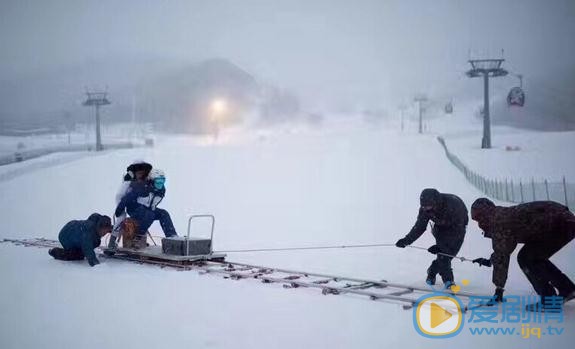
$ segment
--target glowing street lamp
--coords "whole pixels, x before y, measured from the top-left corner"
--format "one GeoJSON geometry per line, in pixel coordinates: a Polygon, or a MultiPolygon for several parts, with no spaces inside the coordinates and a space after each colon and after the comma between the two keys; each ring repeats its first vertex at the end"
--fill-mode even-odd
{"type": "Polygon", "coordinates": [[[221,99],[216,99],[212,101],[211,106],[210,105],[212,114],[214,117],[218,117],[226,113],[228,108],[227,103],[225,100],[221,99]]]}
{"type": "Polygon", "coordinates": [[[214,138],[217,139],[219,134],[220,124],[223,118],[228,111],[228,105],[226,100],[218,98],[213,100],[210,105],[210,116],[214,129],[214,138]]]}

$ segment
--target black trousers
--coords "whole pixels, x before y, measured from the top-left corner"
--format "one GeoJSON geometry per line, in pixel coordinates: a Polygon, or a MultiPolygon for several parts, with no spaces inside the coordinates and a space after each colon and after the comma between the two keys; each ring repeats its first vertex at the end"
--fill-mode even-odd
{"type": "MultiPolygon", "coordinates": [[[[436,243],[440,249],[442,253],[448,254],[454,256],[458,254],[463,243],[466,229],[466,226],[448,227],[442,227],[434,226],[432,232],[432,233],[436,239],[436,243]]],[[[435,278],[439,273],[444,283],[449,282],[454,282],[454,277],[451,262],[453,258],[438,254],[435,260],[431,264],[427,270],[428,278],[435,278]]]]}
{"type": "Polygon", "coordinates": [[[556,288],[560,296],[565,296],[575,290],[575,284],[558,268],[548,259],[575,238],[575,230],[551,235],[545,240],[529,242],[525,244],[518,254],[517,260],[520,267],[534,288],[538,295],[544,297],[557,295],[556,288]]]}

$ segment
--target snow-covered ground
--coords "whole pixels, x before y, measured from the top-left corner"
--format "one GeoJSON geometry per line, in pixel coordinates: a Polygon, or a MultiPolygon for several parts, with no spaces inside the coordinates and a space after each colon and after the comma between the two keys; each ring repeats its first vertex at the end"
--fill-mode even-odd
{"type": "Polygon", "coordinates": [[[575,131],[555,132],[542,132],[503,126],[492,126],[492,150],[481,149],[481,143],[483,128],[482,121],[467,114],[458,114],[453,116],[444,117],[431,122],[433,134],[437,134],[444,137],[450,150],[455,154],[467,165],[482,175],[494,179],[503,179],[507,178],[515,180],[531,181],[532,177],[536,181],[562,181],[563,175],[569,183],[575,183],[575,164],[570,158],[570,151],[575,148],[575,131]]]}
{"type": "MultiPolygon", "coordinates": [[[[167,196],[161,205],[170,211],[180,235],[184,233],[189,213],[214,213],[217,219],[215,250],[251,248],[394,242],[411,228],[417,213],[419,192],[427,186],[460,195],[468,206],[480,195],[448,161],[435,138],[350,124],[327,129],[224,137],[219,145],[186,137],[158,136],[156,147],[115,151],[48,164],[0,181],[0,217],[3,223],[0,238],[46,237],[56,239],[61,226],[71,219],[85,218],[94,211],[110,214],[114,211],[114,196],[126,165],[135,159],[145,159],[167,172],[167,196]]],[[[290,348],[439,347],[451,346],[484,348],[490,346],[510,348],[565,347],[575,339],[575,303],[566,307],[564,335],[530,339],[513,336],[474,336],[465,331],[450,340],[425,339],[414,331],[411,312],[395,305],[342,296],[324,296],[310,289],[286,290],[280,286],[264,285],[256,281],[230,281],[193,272],[178,272],[108,260],[92,269],[85,263],[66,263],[50,259],[46,250],[0,244],[0,347],[5,348],[68,347],[71,343],[80,348],[160,348],[180,346],[204,348],[290,348]]],[[[390,247],[370,249],[230,254],[227,259],[279,267],[423,285],[426,268],[434,257],[424,251],[390,247]]],[[[472,282],[464,290],[491,295],[491,270],[454,260],[456,280],[467,278],[472,282]]],[[[460,255],[468,257],[489,257],[491,246],[472,221],[460,255]]],[[[506,294],[528,295],[534,292],[513,259],[506,294]]],[[[552,259],[570,276],[575,276],[575,247],[571,244],[552,259]]],[[[428,232],[415,245],[427,247],[434,243],[428,232]]],[[[151,228],[155,235],[162,235],[158,224],[151,228]]]]}
{"type": "MultiPolygon", "coordinates": [[[[12,155],[16,152],[24,152],[34,150],[58,147],[65,147],[69,145],[76,145],[95,144],[95,126],[92,124],[78,124],[73,131],[70,132],[70,139],[67,133],[51,134],[19,136],[21,137],[0,135],[0,157],[12,155]]],[[[110,123],[103,123],[101,127],[102,137],[102,142],[105,144],[129,141],[142,142],[143,139],[149,135],[152,129],[152,124],[110,123]]]]}

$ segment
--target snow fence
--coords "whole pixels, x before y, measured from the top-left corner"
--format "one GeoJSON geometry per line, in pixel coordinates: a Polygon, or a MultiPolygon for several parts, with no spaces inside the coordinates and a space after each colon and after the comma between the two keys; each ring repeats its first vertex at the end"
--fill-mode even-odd
{"type": "Polygon", "coordinates": [[[552,181],[545,179],[537,181],[533,178],[527,181],[522,179],[504,178],[488,178],[479,174],[472,170],[466,165],[454,154],[450,152],[443,137],[437,137],[437,139],[444,149],[447,157],[452,164],[462,172],[470,183],[489,197],[502,201],[514,203],[521,203],[542,200],[550,200],[561,203],[570,208],[570,210],[575,212],[575,184],[567,182],[564,175],[561,181],[552,181]]]}

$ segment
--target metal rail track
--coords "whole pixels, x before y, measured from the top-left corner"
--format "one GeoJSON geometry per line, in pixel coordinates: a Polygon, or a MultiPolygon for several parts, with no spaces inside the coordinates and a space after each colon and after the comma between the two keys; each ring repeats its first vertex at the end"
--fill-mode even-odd
{"type": "MultiPolygon", "coordinates": [[[[119,253],[113,256],[105,256],[100,248],[100,257],[131,262],[135,263],[187,271],[194,270],[202,274],[218,274],[227,279],[236,280],[250,279],[272,284],[279,284],[288,289],[304,288],[321,290],[323,295],[344,295],[361,297],[370,299],[374,301],[382,301],[400,304],[405,310],[416,306],[420,297],[433,291],[428,288],[390,282],[383,280],[375,280],[293,270],[269,267],[236,262],[207,260],[190,262],[179,262],[169,261],[132,254],[119,253]]],[[[11,243],[21,246],[46,248],[61,247],[58,241],[40,238],[32,239],[5,239],[0,242],[11,243]]],[[[456,294],[459,298],[481,297],[481,295],[464,292],[459,292],[456,294]]],[[[455,295],[455,293],[446,290],[441,293],[448,295],[455,295]]]]}

